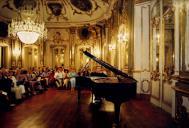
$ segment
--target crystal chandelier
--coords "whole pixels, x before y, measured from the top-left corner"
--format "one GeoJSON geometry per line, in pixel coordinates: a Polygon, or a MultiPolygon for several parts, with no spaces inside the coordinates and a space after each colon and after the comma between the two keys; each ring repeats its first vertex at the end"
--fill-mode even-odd
{"type": "Polygon", "coordinates": [[[13,21],[9,24],[8,29],[9,37],[17,37],[21,40],[20,41],[26,44],[32,44],[36,42],[40,37],[45,38],[46,38],[47,30],[46,30],[44,22],[39,21],[39,17],[38,17],[36,8],[33,8],[33,5],[31,5],[25,4],[25,5],[19,8],[19,16],[14,19],[11,20],[13,21]]]}

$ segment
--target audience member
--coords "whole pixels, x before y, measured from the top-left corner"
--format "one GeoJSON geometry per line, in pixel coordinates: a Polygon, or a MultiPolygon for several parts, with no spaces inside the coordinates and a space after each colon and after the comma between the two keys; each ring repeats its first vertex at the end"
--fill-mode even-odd
{"type": "Polygon", "coordinates": [[[55,81],[57,88],[59,88],[63,86],[63,82],[64,72],[62,68],[63,67],[59,67],[55,72],[54,78],[56,79],[56,83],[55,81]]]}
{"type": "Polygon", "coordinates": [[[70,72],[68,74],[69,79],[70,77],[71,90],[72,91],[73,91],[76,85],[76,78],[74,78],[78,76],[78,74],[76,72],[75,68],[70,68],[70,72]]]}

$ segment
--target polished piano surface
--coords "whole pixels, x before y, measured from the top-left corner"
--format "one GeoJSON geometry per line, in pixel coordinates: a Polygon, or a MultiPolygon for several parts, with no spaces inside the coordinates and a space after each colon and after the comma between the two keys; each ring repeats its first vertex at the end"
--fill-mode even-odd
{"type": "Polygon", "coordinates": [[[82,76],[76,77],[76,87],[78,91],[78,101],[80,101],[81,90],[85,89],[86,88],[90,89],[92,93],[92,97],[94,94],[95,98],[104,98],[109,101],[110,101],[114,104],[115,112],[115,116],[114,123],[118,125],[119,123],[119,121],[120,107],[122,103],[136,97],[136,83],[137,81],[133,78],[125,73],[119,70],[107,63],[97,58],[88,52],[87,51],[83,51],[84,54],[92,59],[104,67],[108,69],[117,75],[119,75],[119,77],[115,77],[93,76],[82,76]]]}
{"type": "Polygon", "coordinates": [[[116,77],[107,77],[97,78],[91,77],[92,83],[91,82],[92,87],[92,91],[95,96],[97,97],[101,97],[105,98],[110,101],[115,102],[121,102],[126,101],[130,99],[135,97],[136,95],[136,85],[132,83],[136,83],[134,81],[127,78],[123,79],[119,79],[116,77]]]}

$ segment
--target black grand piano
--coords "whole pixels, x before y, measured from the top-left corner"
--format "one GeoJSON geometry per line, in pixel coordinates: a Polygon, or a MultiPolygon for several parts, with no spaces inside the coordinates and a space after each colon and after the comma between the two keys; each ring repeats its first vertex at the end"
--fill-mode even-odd
{"type": "Polygon", "coordinates": [[[94,93],[95,98],[96,97],[105,98],[105,99],[114,103],[115,113],[115,118],[114,120],[117,125],[119,124],[119,121],[120,107],[122,103],[136,97],[136,82],[137,82],[134,78],[119,70],[107,63],[101,60],[94,56],[90,53],[86,51],[82,51],[84,54],[104,67],[108,69],[117,75],[119,77],[88,77],[82,76],[76,77],[76,87],[78,91],[78,101],[80,101],[81,90],[85,88],[89,88],[92,92],[92,97],[94,93]]]}

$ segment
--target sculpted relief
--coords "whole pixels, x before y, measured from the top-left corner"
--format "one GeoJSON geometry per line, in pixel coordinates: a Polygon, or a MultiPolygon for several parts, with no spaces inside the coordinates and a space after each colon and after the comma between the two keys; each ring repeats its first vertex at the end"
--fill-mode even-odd
{"type": "Polygon", "coordinates": [[[61,45],[62,43],[62,45],[69,41],[69,31],[66,29],[49,29],[48,32],[48,40],[52,43],[50,44],[57,45],[61,45]]]}

